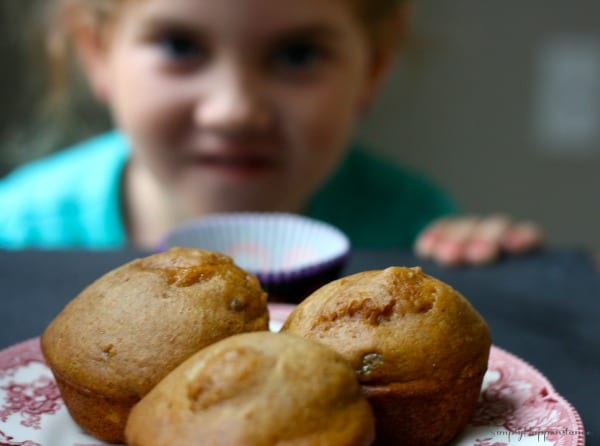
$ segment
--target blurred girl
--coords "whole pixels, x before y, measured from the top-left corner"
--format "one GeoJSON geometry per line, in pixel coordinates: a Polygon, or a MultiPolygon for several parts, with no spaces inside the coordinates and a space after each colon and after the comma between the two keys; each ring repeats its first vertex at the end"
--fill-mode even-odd
{"type": "Polygon", "coordinates": [[[416,247],[419,253],[446,263],[490,261],[504,249],[512,252],[526,250],[539,243],[539,232],[530,225],[514,224],[507,218],[444,218],[457,210],[446,194],[420,176],[375,157],[352,142],[353,128],[374,97],[406,32],[407,7],[402,0],[158,0],[56,0],[56,30],[65,29],[65,37],[75,50],[94,94],[108,106],[117,129],[13,172],[0,184],[0,245],[7,247],[118,247],[128,243],[152,248],[168,231],[186,219],[216,212],[243,211],[276,211],[300,213],[332,223],[347,233],[356,247],[416,247]]]}

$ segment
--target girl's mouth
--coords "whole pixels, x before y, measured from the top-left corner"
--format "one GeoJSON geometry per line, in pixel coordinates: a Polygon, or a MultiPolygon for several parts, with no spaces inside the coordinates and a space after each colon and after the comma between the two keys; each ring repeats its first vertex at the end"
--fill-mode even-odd
{"type": "Polygon", "coordinates": [[[275,162],[271,159],[263,156],[251,155],[201,155],[193,157],[192,162],[193,166],[205,172],[220,176],[232,180],[246,180],[266,174],[275,167],[275,162]]]}

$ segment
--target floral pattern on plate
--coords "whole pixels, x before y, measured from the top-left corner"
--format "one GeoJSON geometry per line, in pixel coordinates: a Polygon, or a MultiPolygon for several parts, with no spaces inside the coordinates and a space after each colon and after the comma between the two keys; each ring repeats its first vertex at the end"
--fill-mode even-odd
{"type": "MultiPolygon", "coordinates": [[[[493,345],[490,355],[489,366],[484,379],[479,405],[469,425],[450,445],[455,446],[505,446],[512,445],[583,446],[585,441],[584,429],[580,418],[575,409],[555,391],[549,381],[536,369],[521,359],[493,345]]],[[[44,361],[38,338],[16,345],[0,352],[0,446],[96,446],[105,445],[84,432],[73,422],[63,402],[51,372],[44,361]]],[[[271,330],[278,331],[294,306],[284,304],[270,304],[271,330]]]]}

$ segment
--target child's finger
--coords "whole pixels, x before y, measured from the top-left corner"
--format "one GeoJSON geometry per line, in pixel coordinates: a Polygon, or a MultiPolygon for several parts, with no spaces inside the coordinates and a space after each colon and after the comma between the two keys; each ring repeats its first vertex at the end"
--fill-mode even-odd
{"type": "Polygon", "coordinates": [[[466,246],[464,256],[466,262],[473,264],[482,264],[492,262],[499,256],[501,249],[501,242],[511,227],[511,222],[508,217],[501,215],[494,215],[480,220],[477,226],[472,232],[471,237],[466,246]]]}
{"type": "Polygon", "coordinates": [[[502,238],[500,242],[502,249],[509,253],[516,254],[522,253],[538,247],[542,244],[543,238],[542,233],[538,226],[530,222],[521,222],[512,225],[502,238]]]}
{"type": "Polygon", "coordinates": [[[477,227],[479,219],[470,216],[445,221],[443,225],[438,228],[438,239],[432,250],[431,257],[436,261],[445,265],[455,265],[461,263],[465,260],[465,249],[472,235],[473,230],[477,227]]]}
{"type": "Polygon", "coordinates": [[[415,243],[414,249],[417,256],[424,258],[430,258],[432,255],[436,246],[440,240],[440,236],[447,221],[446,219],[439,219],[428,225],[419,235],[415,243]]]}

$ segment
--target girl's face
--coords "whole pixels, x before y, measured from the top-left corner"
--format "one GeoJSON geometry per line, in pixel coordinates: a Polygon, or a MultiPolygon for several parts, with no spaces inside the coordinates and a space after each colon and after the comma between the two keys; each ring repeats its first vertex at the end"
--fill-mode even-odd
{"type": "Polygon", "coordinates": [[[346,0],[145,0],[126,2],[121,8],[106,45],[92,55],[92,80],[96,89],[108,101],[118,125],[130,139],[133,150],[132,162],[148,170],[164,189],[191,213],[245,210],[270,210],[299,211],[340,161],[358,116],[372,94],[381,72],[371,56],[371,48],[361,24],[346,0]]]}

